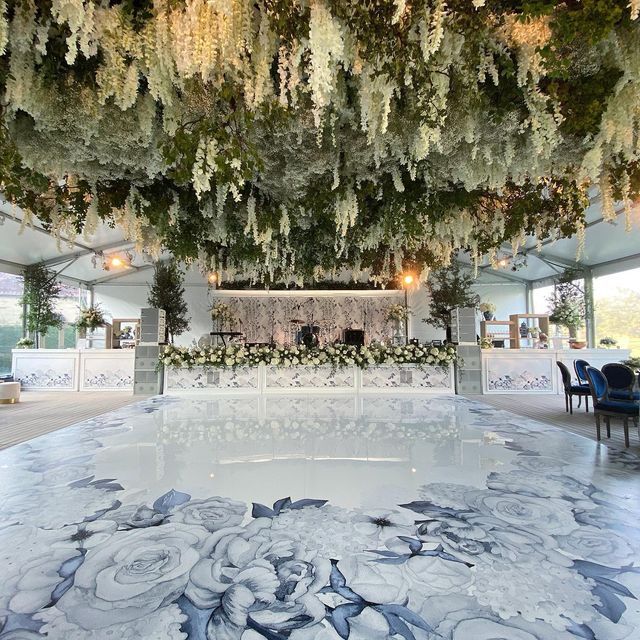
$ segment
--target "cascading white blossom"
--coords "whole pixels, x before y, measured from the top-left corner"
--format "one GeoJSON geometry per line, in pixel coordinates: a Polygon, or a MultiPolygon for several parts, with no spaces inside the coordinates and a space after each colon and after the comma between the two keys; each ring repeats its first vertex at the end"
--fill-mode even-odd
{"type": "MultiPolygon", "coordinates": [[[[394,0],[389,28],[402,29],[408,25],[422,74],[417,73],[416,61],[408,61],[402,75],[390,73],[386,58],[373,59],[343,13],[334,14],[325,0],[309,0],[300,11],[309,17],[308,33],[275,34],[272,9],[249,0],[154,0],[151,16],[135,28],[122,5],[82,0],[52,0],[50,14],[42,19],[33,0],[24,0],[8,13],[6,0],[0,0],[0,51],[7,51],[9,71],[4,99],[9,120],[24,112],[38,125],[19,135],[22,165],[48,176],[79,175],[86,166],[88,183],[119,177],[138,185],[167,175],[174,167],[162,157],[161,146],[170,137],[207,117],[221,88],[238,91],[238,111],[247,110],[259,133],[239,146],[206,133],[197,137],[187,173],[199,202],[199,214],[211,222],[207,239],[224,244],[233,238],[235,214],[260,250],[262,266],[272,274],[278,260],[287,272],[304,252],[289,245],[300,221],[318,214],[334,220],[336,254],[356,263],[367,250],[385,251],[383,273],[389,276],[410,253],[424,248],[445,264],[457,248],[472,246],[478,233],[521,245],[521,232],[504,239],[504,213],[480,214],[452,208],[443,219],[433,219],[428,209],[414,216],[422,231],[405,247],[403,232],[375,222],[356,232],[360,194],[378,191],[381,200],[387,175],[398,194],[408,189],[409,181],[422,181],[434,194],[458,185],[470,191],[486,189],[501,193],[508,181],[518,186],[573,167],[576,180],[600,184],[605,218],[616,217],[609,168],[614,162],[632,163],[640,160],[640,33],[635,29],[615,30],[584,65],[601,64],[602,55],[621,72],[605,108],[597,131],[582,141],[565,142],[562,109],[545,88],[547,72],[540,50],[552,39],[551,16],[523,19],[515,14],[485,21],[486,37],[472,45],[455,25],[453,9],[443,0],[429,0],[420,16],[406,0],[394,0]],[[61,96],[43,80],[40,69],[52,25],[64,28],[67,64],[78,64],[79,54],[97,65],[95,89],[78,83],[61,96]],[[496,116],[485,112],[477,99],[490,84],[500,88],[502,57],[515,59],[515,79],[525,103],[496,116]],[[275,106],[288,114],[308,106],[313,106],[275,142],[261,129],[264,113],[275,106]],[[294,214],[297,200],[324,179],[337,198],[320,212],[294,214]],[[399,120],[407,93],[419,106],[419,117],[405,124],[399,120]],[[276,207],[257,221],[257,203],[276,202],[276,207]],[[265,166],[253,166],[244,149],[254,149],[265,166]],[[470,47],[477,45],[477,64],[466,64],[470,47]],[[248,201],[252,171],[260,178],[248,201]],[[314,136],[319,143],[311,154],[307,149],[314,136]],[[47,160],[42,153],[42,141],[50,145],[47,160]],[[458,99],[462,86],[466,100],[458,99]]],[[[124,207],[113,214],[136,242],[155,237],[144,214],[148,205],[134,187],[124,207]]],[[[621,187],[627,227],[631,225],[629,175],[623,173],[621,187]]],[[[53,226],[74,235],[63,210],[52,210],[53,226]]],[[[640,1],[630,0],[627,8],[633,21],[639,17],[640,1]]],[[[97,224],[97,198],[88,215],[88,228],[97,224]]],[[[180,220],[177,199],[172,207],[171,225],[180,220]]],[[[483,0],[469,0],[476,10],[485,7],[483,0]]],[[[229,268],[254,269],[255,265],[231,264],[229,268]]],[[[401,205],[395,218],[406,215],[401,205]]]]}
{"type": "Polygon", "coordinates": [[[337,74],[337,66],[344,61],[344,43],[343,28],[335,17],[334,18],[322,0],[314,0],[311,6],[309,44],[311,64],[309,81],[314,105],[314,118],[315,126],[319,129],[323,112],[329,104],[334,93],[337,74]]]}
{"type": "Polygon", "coordinates": [[[7,19],[7,9],[6,0],[0,0],[0,55],[4,55],[6,50],[7,42],[8,44],[9,27],[7,19]]]}

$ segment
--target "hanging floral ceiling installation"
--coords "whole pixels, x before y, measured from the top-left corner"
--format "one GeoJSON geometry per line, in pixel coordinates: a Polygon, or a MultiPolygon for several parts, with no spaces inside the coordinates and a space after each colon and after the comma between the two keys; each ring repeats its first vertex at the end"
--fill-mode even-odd
{"type": "Polygon", "coordinates": [[[2,127],[0,178],[5,197],[64,234],[92,231],[101,220],[118,225],[148,251],[169,249],[178,257],[227,274],[241,273],[257,281],[313,281],[347,269],[383,280],[408,267],[425,276],[431,266],[446,265],[457,248],[492,257],[503,242],[521,243],[526,233],[540,238],[583,232],[587,188],[600,186],[605,218],[614,218],[614,198],[630,205],[640,186],[638,122],[640,118],[640,0],[313,0],[47,0],[0,0],[2,127]]]}

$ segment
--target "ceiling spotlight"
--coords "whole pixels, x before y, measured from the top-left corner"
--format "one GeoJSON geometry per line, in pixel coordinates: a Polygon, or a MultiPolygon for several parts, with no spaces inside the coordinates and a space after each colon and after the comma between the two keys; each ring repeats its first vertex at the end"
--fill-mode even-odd
{"type": "Polygon", "coordinates": [[[125,254],[116,254],[108,256],[103,256],[103,261],[102,265],[105,270],[108,271],[111,269],[119,269],[123,268],[126,269],[130,268],[133,256],[129,252],[125,252],[125,254]]]}

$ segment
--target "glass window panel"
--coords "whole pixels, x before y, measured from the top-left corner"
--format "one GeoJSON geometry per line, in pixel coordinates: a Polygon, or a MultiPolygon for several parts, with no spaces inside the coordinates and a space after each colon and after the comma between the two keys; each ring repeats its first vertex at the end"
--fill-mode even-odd
{"type": "Polygon", "coordinates": [[[7,374],[11,372],[11,351],[22,336],[22,306],[20,301],[23,291],[23,277],[0,272],[0,374],[7,374]]]}
{"type": "Polygon", "coordinates": [[[633,356],[640,357],[640,268],[599,277],[594,279],[595,322],[596,328],[596,341],[599,345],[601,338],[610,337],[617,341],[617,346],[621,348],[630,349],[633,356]]]}

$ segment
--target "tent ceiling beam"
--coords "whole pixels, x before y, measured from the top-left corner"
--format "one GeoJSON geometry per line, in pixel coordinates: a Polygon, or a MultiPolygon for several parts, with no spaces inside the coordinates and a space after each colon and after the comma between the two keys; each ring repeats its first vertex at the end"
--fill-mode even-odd
{"type": "Polygon", "coordinates": [[[54,266],[89,255],[96,254],[100,254],[104,252],[120,248],[127,248],[133,246],[134,242],[123,240],[116,241],[97,246],[93,248],[88,247],[72,253],[65,254],[43,261],[44,267],[49,267],[54,266]]]}

